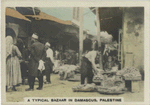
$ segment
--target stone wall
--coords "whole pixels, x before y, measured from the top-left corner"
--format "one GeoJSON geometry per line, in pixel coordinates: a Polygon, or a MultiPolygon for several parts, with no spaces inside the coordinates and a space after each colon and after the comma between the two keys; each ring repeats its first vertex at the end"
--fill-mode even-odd
{"type": "Polygon", "coordinates": [[[136,8],[138,7],[133,7],[135,8],[124,8],[123,15],[123,27],[122,46],[122,50],[123,54],[122,55],[123,67],[132,66],[136,67],[136,68],[140,69],[142,75],[143,73],[144,75],[144,8],[142,7],[136,8]]]}

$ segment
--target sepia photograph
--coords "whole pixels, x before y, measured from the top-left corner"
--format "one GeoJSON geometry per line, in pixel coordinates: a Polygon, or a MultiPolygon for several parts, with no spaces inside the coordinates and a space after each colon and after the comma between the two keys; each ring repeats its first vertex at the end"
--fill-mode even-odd
{"type": "Polygon", "coordinates": [[[30,103],[31,102],[43,102],[51,104],[59,102],[64,104],[66,102],[75,104],[88,103],[115,102],[137,102],[141,103],[145,101],[144,97],[145,87],[145,73],[144,54],[145,17],[145,6],[128,6],[124,7],[120,6],[115,7],[109,6],[110,7],[92,6],[85,7],[79,6],[62,7],[26,6],[7,6],[5,9],[5,20],[4,24],[5,30],[4,38],[5,46],[5,59],[3,56],[2,62],[5,61],[5,72],[1,75],[5,75],[3,87],[5,88],[5,92],[6,102],[24,102],[30,103]]]}

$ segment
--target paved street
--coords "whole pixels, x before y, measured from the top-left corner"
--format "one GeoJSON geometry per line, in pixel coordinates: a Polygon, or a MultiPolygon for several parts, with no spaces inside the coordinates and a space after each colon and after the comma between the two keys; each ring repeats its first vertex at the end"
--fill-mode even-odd
{"type": "Polygon", "coordinates": [[[141,91],[139,93],[135,93],[127,92],[125,94],[117,95],[108,95],[100,94],[96,92],[73,92],[71,87],[79,85],[79,82],[65,81],[59,80],[59,75],[57,74],[52,74],[51,79],[52,83],[50,84],[44,84],[43,90],[36,90],[36,89],[38,86],[38,82],[35,82],[35,84],[34,91],[31,91],[27,92],[24,90],[30,86],[26,85],[22,85],[17,87],[18,92],[14,92],[10,90],[6,93],[6,101],[9,102],[19,102],[24,101],[23,98],[26,97],[124,97],[124,101],[127,102],[133,102],[137,101],[140,102],[144,101],[144,97],[143,90],[144,83],[143,80],[140,84],[141,88],[141,91]]]}

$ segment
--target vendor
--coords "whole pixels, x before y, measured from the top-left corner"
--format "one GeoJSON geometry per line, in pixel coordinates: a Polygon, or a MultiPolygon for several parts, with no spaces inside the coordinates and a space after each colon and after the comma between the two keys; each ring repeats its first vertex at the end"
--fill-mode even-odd
{"type": "Polygon", "coordinates": [[[44,83],[49,84],[51,83],[50,76],[51,72],[52,74],[54,64],[53,51],[50,47],[51,46],[49,42],[46,42],[45,46],[46,50],[46,56],[45,67],[46,81],[48,81],[44,83]]]}
{"type": "Polygon", "coordinates": [[[95,62],[95,60],[98,54],[98,48],[97,43],[98,45],[97,40],[94,44],[93,42],[93,51],[92,48],[92,44],[89,46],[85,46],[88,44],[84,43],[83,44],[83,55],[82,59],[80,72],[81,74],[81,85],[83,85],[85,81],[86,76],[87,78],[87,83],[90,84],[92,83],[92,80],[95,73],[96,75],[97,70],[95,62]]]}

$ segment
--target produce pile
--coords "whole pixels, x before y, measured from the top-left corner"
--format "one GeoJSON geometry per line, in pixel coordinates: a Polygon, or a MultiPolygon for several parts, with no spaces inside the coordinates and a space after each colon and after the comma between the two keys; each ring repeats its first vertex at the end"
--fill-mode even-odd
{"type": "Polygon", "coordinates": [[[94,75],[93,80],[94,83],[103,81],[103,75],[101,74],[96,74],[98,75],[94,75]]]}
{"type": "Polygon", "coordinates": [[[106,94],[120,94],[124,93],[125,87],[125,82],[121,77],[121,76],[112,75],[104,74],[103,77],[103,81],[101,82],[101,86],[97,86],[96,89],[99,93],[106,94]]]}
{"type": "Polygon", "coordinates": [[[61,61],[59,60],[55,60],[53,69],[53,73],[57,74],[59,71],[59,67],[61,67],[63,65],[61,61]]]}
{"type": "Polygon", "coordinates": [[[76,71],[80,70],[79,69],[79,66],[71,65],[62,65],[64,66],[60,66],[60,67],[56,69],[59,71],[59,75],[61,80],[66,79],[67,79],[74,76],[76,71]]]}
{"type": "Polygon", "coordinates": [[[104,78],[101,84],[102,84],[103,87],[111,87],[115,86],[114,81],[115,83],[115,75],[114,75],[110,77],[109,78],[106,74],[102,77],[104,78]]]}
{"type": "Polygon", "coordinates": [[[104,94],[123,94],[126,90],[126,88],[120,87],[119,86],[107,87],[97,86],[96,89],[99,93],[104,94]]]}
{"type": "Polygon", "coordinates": [[[138,69],[137,69],[133,67],[127,67],[125,68],[124,68],[116,73],[118,74],[116,75],[122,75],[123,76],[125,80],[141,80],[141,75],[138,69]]]}
{"type": "Polygon", "coordinates": [[[81,85],[74,87],[72,87],[72,90],[75,92],[91,92],[95,91],[96,86],[95,85],[94,83],[90,84],[87,84],[81,85]]]}

